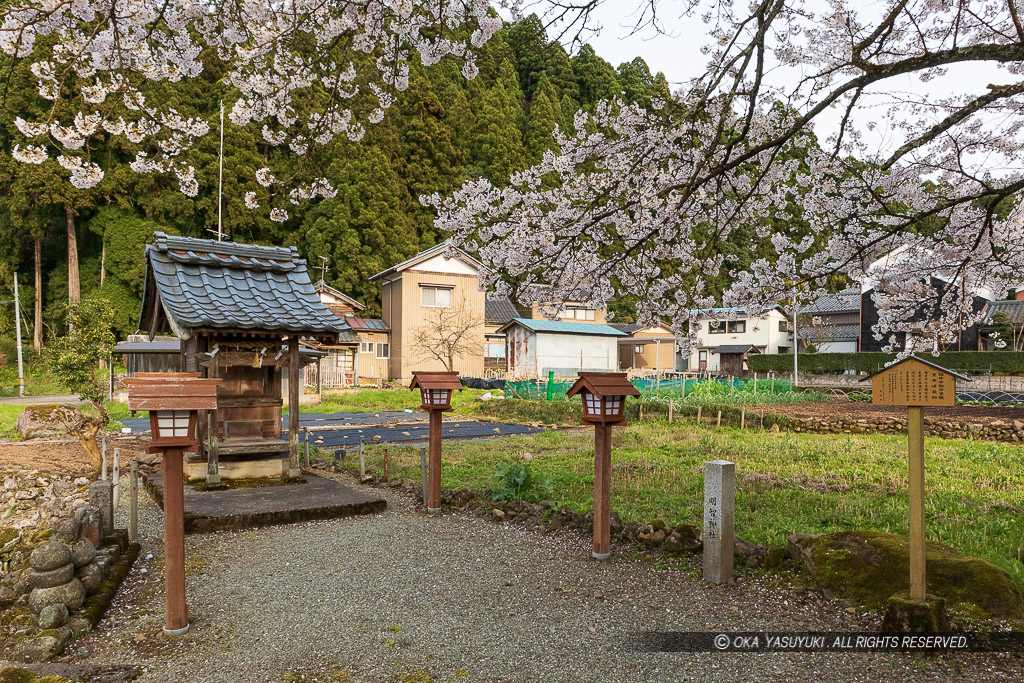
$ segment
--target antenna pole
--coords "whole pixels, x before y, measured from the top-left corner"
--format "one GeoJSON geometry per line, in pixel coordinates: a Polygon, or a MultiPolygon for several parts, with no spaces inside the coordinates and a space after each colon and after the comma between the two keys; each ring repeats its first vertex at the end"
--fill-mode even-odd
{"type": "Polygon", "coordinates": [[[222,99],[220,102],[220,141],[219,164],[218,199],[218,222],[217,237],[218,241],[223,241],[222,218],[222,194],[223,172],[223,154],[224,132],[224,107],[222,99]]]}

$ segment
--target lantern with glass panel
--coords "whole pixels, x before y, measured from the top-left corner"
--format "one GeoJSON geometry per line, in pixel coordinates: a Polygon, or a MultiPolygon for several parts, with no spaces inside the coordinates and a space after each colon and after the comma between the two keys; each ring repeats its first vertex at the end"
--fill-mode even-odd
{"type": "Polygon", "coordinates": [[[463,386],[457,372],[437,371],[430,372],[414,372],[412,381],[409,390],[420,389],[421,393],[421,409],[429,411],[439,410],[444,411],[451,409],[451,397],[454,390],[462,390],[463,386]]]}
{"type": "Polygon", "coordinates": [[[640,396],[639,392],[627,378],[625,373],[580,372],[577,380],[567,393],[567,398],[579,394],[583,402],[583,424],[603,424],[620,425],[625,424],[624,409],[627,396],[640,396]]]}
{"type": "Polygon", "coordinates": [[[128,390],[128,406],[131,411],[147,410],[150,416],[151,432],[151,449],[156,450],[171,448],[188,448],[198,446],[195,437],[198,411],[216,409],[217,387],[224,380],[217,378],[200,378],[199,373],[138,373],[133,377],[125,380],[128,390]]]}

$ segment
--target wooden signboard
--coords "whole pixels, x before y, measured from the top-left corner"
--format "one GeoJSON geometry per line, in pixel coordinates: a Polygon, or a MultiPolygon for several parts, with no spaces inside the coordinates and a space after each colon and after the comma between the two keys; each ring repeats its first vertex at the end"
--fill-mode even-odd
{"type": "Polygon", "coordinates": [[[909,593],[912,600],[925,601],[927,597],[926,582],[924,520],[924,445],[923,406],[954,406],[956,398],[956,379],[968,380],[969,378],[914,356],[910,356],[868,377],[872,383],[872,403],[878,405],[907,406],[908,414],[909,559],[910,571],[909,593]]]}
{"type": "Polygon", "coordinates": [[[878,405],[919,406],[955,406],[955,383],[957,378],[967,379],[962,376],[936,365],[912,356],[871,376],[872,388],[872,403],[878,405]]]}

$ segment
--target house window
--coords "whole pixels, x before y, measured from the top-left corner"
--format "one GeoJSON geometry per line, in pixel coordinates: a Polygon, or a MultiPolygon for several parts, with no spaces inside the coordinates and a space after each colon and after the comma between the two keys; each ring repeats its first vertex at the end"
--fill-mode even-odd
{"type": "Polygon", "coordinates": [[[634,352],[639,354],[643,354],[644,352],[645,345],[641,344],[637,344],[639,345],[635,345],[634,352]]]}
{"type": "Polygon", "coordinates": [[[360,342],[360,353],[367,353],[365,354],[373,353],[374,349],[374,342],[360,342]]]}
{"type": "Polygon", "coordinates": [[[727,328],[729,333],[738,334],[745,332],[745,320],[739,320],[735,321],[729,321],[727,324],[727,328]]]}
{"type": "Polygon", "coordinates": [[[572,307],[566,307],[561,316],[564,319],[570,319],[590,321],[594,321],[596,318],[596,309],[570,306],[572,307]]]}
{"type": "Polygon", "coordinates": [[[452,288],[448,287],[428,286],[421,286],[421,305],[425,307],[430,307],[447,308],[452,306],[452,288]]]}
{"type": "Polygon", "coordinates": [[[718,321],[709,321],[709,334],[724,334],[726,330],[726,325],[718,321]]]}
{"type": "Polygon", "coordinates": [[[376,359],[390,359],[390,343],[376,343],[376,359]]]}
{"type": "Polygon", "coordinates": [[[780,320],[778,326],[779,332],[789,332],[789,326],[788,321],[784,320],[780,320]]]}

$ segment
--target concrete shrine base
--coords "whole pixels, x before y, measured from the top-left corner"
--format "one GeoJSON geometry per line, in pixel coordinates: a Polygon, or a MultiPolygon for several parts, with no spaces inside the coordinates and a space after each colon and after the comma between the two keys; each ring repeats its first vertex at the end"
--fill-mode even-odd
{"type": "MultiPolygon", "coordinates": [[[[269,485],[256,485],[204,491],[187,484],[184,489],[185,533],[189,534],[296,523],[306,521],[338,518],[383,512],[388,506],[383,498],[351,488],[339,482],[306,473],[303,479],[292,481],[279,481],[269,485]]],[[[162,508],[163,502],[163,477],[159,474],[149,474],[144,479],[147,489],[162,508]]]]}

